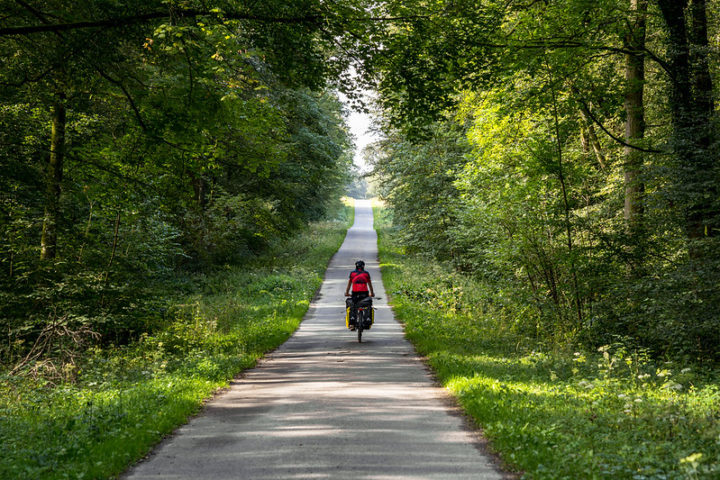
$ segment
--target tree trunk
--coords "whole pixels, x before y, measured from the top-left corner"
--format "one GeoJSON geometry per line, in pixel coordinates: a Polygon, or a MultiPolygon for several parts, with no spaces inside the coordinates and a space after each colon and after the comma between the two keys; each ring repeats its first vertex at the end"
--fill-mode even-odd
{"type": "MultiPolygon", "coordinates": [[[[572,227],[570,219],[570,208],[563,166],[563,143],[561,138],[558,108],[558,102],[555,90],[552,88],[553,108],[558,167],[557,172],[558,179],[560,183],[564,207],[568,252],[570,259],[570,267],[573,283],[574,297],[576,310],[579,326],[583,321],[582,307],[580,297],[576,265],[575,265],[573,244],[572,227]]],[[[548,69],[551,79],[553,78],[548,65],[548,69]]]]}
{"type": "Polygon", "coordinates": [[[41,259],[46,260],[55,259],[58,246],[57,229],[61,214],[60,205],[61,187],[65,149],[65,138],[66,116],[65,95],[61,93],[53,106],[52,115],[52,123],[50,153],[45,182],[46,186],[45,208],[41,241],[41,259]]]}
{"type": "MultiPolygon", "coordinates": [[[[713,116],[714,108],[713,89],[708,56],[710,52],[708,37],[708,32],[706,6],[706,0],[693,0],[690,5],[690,30],[689,34],[691,46],[690,53],[693,92],[695,97],[697,113],[706,118],[713,116]]],[[[703,139],[709,143],[710,135],[703,139]]]]}
{"type": "Polygon", "coordinates": [[[189,174],[191,181],[193,187],[195,200],[197,205],[201,210],[205,210],[207,203],[206,193],[207,191],[207,182],[202,175],[196,175],[192,172],[189,172],[189,174]]]}
{"type": "Polygon", "coordinates": [[[717,169],[718,159],[713,156],[714,151],[711,147],[715,140],[713,120],[715,106],[712,79],[710,72],[709,59],[710,48],[708,38],[707,11],[706,0],[692,0],[689,7],[690,21],[689,39],[690,43],[690,62],[691,88],[693,99],[693,111],[695,147],[697,159],[694,163],[697,167],[694,180],[697,200],[688,211],[688,233],[690,238],[713,236],[720,234],[720,212],[716,203],[718,198],[718,178],[713,176],[717,169]]]}
{"type": "MultiPolygon", "coordinates": [[[[645,67],[644,63],[645,57],[644,53],[646,32],[647,0],[631,0],[631,11],[634,15],[625,39],[625,47],[630,53],[626,53],[625,64],[625,76],[626,82],[625,105],[626,114],[625,135],[626,144],[635,145],[641,143],[645,135],[644,102],[645,67]]],[[[641,151],[626,146],[624,150],[624,168],[625,190],[624,216],[630,231],[634,234],[639,234],[642,228],[644,211],[643,203],[644,183],[642,179],[643,155],[641,151]]]]}
{"type": "MultiPolygon", "coordinates": [[[[687,13],[688,0],[658,0],[658,4],[669,34],[668,62],[672,91],[670,104],[673,126],[673,141],[675,154],[678,162],[677,173],[677,195],[684,208],[685,228],[688,240],[696,240],[704,237],[717,235],[719,215],[715,204],[718,193],[717,180],[714,172],[717,161],[710,148],[713,136],[712,116],[713,104],[712,80],[709,73],[706,7],[705,0],[693,0],[687,13]]],[[[699,257],[699,251],[691,244],[691,256],[699,257]]]]}
{"type": "Polygon", "coordinates": [[[84,237],[83,242],[80,247],[78,255],[78,262],[82,264],[82,258],[84,249],[89,238],[93,215],[93,206],[94,204],[91,200],[89,203],[89,213],[85,231],[84,232],[84,237]]]}
{"type": "Polygon", "coordinates": [[[119,228],[121,216],[121,209],[117,209],[116,217],[114,226],[113,243],[110,258],[106,269],[105,278],[106,283],[108,281],[109,275],[116,253],[119,237],[119,228]]]}
{"type": "Polygon", "coordinates": [[[584,121],[584,127],[581,132],[583,147],[585,153],[588,154],[591,146],[596,159],[601,169],[605,169],[607,162],[592,122],[587,109],[584,105],[581,105],[580,111],[584,121]]]}

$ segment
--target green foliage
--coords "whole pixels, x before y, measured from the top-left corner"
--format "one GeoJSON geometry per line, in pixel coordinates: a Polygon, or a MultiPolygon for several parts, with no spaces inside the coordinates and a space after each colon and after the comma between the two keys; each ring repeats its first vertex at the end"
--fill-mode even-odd
{"type": "Polygon", "coordinates": [[[374,164],[374,173],[383,180],[379,191],[394,207],[393,212],[397,223],[406,227],[403,231],[403,240],[408,249],[445,259],[457,257],[457,250],[451,239],[457,225],[458,190],[455,184],[457,174],[465,162],[464,155],[469,149],[460,129],[449,123],[435,125],[428,140],[419,145],[406,141],[398,134],[390,136],[375,147],[370,159],[374,164]]]}
{"type": "Polygon", "coordinates": [[[155,444],[199,409],[205,399],[245,368],[253,366],[258,358],[287,339],[297,327],[322,280],[327,263],[339,246],[352,219],[352,208],[337,209],[339,220],[322,222],[284,241],[275,241],[265,254],[254,259],[252,263],[207,274],[200,274],[168,285],[161,302],[165,313],[151,333],[143,333],[138,340],[124,346],[92,347],[72,363],[65,363],[52,384],[42,377],[36,379],[24,373],[0,376],[0,439],[7,450],[0,461],[0,478],[113,478],[146,453],[155,444]],[[185,290],[185,294],[171,296],[170,289],[185,290]]]}
{"type": "Polygon", "coordinates": [[[439,377],[483,430],[502,459],[529,479],[657,479],[716,478],[720,472],[720,422],[717,415],[720,401],[716,372],[654,359],[648,351],[620,338],[595,350],[552,349],[533,333],[534,314],[528,307],[524,312],[507,292],[497,291],[493,282],[472,279],[441,264],[404,253],[396,227],[391,226],[386,212],[376,211],[383,278],[396,316],[404,324],[406,334],[439,377]]]}
{"type": "Polygon", "coordinates": [[[202,401],[267,351],[282,343],[296,328],[322,278],[327,262],[342,240],[350,213],[337,200],[347,181],[350,161],[342,108],[334,93],[328,90],[328,44],[310,21],[283,22],[318,10],[319,2],[266,2],[244,5],[229,2],[12,2],[3,10],[2,29],[39,28],[34,34],[0,33],[0,54],[4,60],[0,78],[0,327],[7,338],[0,345],[0,440],[7,451],[0,462],[1,478],[113,478],[201,407],[202,401]],[[41,257],[41,238],[49,225],[58,235],[50,240],[53,254],[41,257]],[[306,227],[332,214],[341,220],[306,227]],[[48,158],[62,158],[52,170],[48,158]]]}
{"type": "MultiPolygon", "coordinates": [[[[411,18],[400,28],[387,28],[387,54],[376,61],[385,138],[376,145],[372,158],[383,198],[388,202],[407,252],[450,261],[456,270],[467,272],[517,302],[517,309],[531,308],[536,333],[549,343],[601,347],[620,335],[648,349],[659,358],[666,356],[701,363],[718,361],[717,312],[720,301],[720,236],[716,234],[718,167],[715,114],[678,112],[678,105],[701,109],[718,91],[703,71],[708,68],[716,74],[717,64],[705,57],[699,16],[707,7],[679,7],[673,10],[693,31],[685,45],[670,32],[673,15],[663,17],[657,6],[680,5],[675,2],[651,2],[647,16],[647,49],[641,48],[647,75],[635,81],[625,77],[629,54],[628,37],[640,14],[628,3],[569,0],[554,2],[437,2],[387,2],[388,11],[411,18]],[[643,138],[624,138],[633,108],[643,110],[643,138]],[[694,53],[687,58],[692,78],[686,79],[675,53],[687,47],[694,53]],[[639,107],[629,107],[628,92],[641,87],[645,98],[639,107]],[[677,101],[684,87],[696,100],[677,101]]],[[[708,39],[717,36],[716,5],[709,1],[708,39]]]]}
{"type": "Polygon", "coordinates": [[[267,251],[278,238],[287,238],[328,213],[347,182],[350,163],[342,107],[329,88],[324,55],[328,46],[311,23],[303,20],[284,26],[284,19],[303,17],[319,7],[315,1],[292,4],[271,1],[249,6],[224,2],[74,2],[14,3],[0,22],[5,29],[32,27],[41,30],[24,35],[0,34],[0,54],[8,60],[0,74],[0,261],[0,327],[10,338],[0,346],[0,364],[21,364],[29,353],[63,365],[74,343],[56,340],[60,329],[78,333],[78,353],[89,344],[123,345],[155,330],[165,314],[154,299],[159,284],[187,272],[211,272],[226,265],[242,264],[267,251]],[[50,241],[50,258],[41,258],[41,240],[47,227],[57,233],[50,241]],[[57,170],[50,171],[51,144],[64,152],[57,170]],[[62,123],[64,138],[52,133],[57,111],[68,112],[62,123]],[[116,20],[111,27],[77,26],[116,20]],[[59,31],[42,30],[60,24],[59,31]]]}

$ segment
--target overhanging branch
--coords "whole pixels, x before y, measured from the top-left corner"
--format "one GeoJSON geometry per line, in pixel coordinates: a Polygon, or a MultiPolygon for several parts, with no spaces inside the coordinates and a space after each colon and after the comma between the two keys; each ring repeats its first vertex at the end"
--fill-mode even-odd
{"type": "Polygon", "coordinates": [[[584,113],[609,136],[614,140],[624,146],[629,148],[647,153],[665,154],[669,152],[655,149],[648,149],[644,148],[628,143],[622,139],[613,134],[593,115],[590,109],[583,99],[577,98],[581,105],[584,113]]]}
{"type": "Polygon", "coordinates": [[[174,9],[170,11],[160,11],[128,16],[96,20],[56,24],[43,23],[42,25],[34,25],[0,28],[0,36],[12,36],[51,32],[58,32],[92,28],[112,28],[136,24],[158,19],[178,17],[220,16],[233,20],[247,20],[270,23],[293,24],[319,24],[323,18],[318,15],[310,15],[295,17],[271,17],[229,12],[219,13],[205,10],[185,9],[174,9]]]}

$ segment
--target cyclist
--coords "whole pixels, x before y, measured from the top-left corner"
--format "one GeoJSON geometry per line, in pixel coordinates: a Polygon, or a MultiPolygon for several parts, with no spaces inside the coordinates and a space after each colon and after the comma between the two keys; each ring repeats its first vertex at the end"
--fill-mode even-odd
{"type": "Polygon", "coordinates": [[[365,265],[364,261],[360,260],[355,263],[356,269],[350,273],[348,283],[346,288],[345,295],[349,297],[346,302],[347,307],[353,307],[352,313],[350,317],[350,321],[351,329],[354,329],[355,323],[354,307],[362,300],[369,297],[374,297],[374,293],[370,275],[364,270],[365,265]],[[352,287],[352,295],[350,292],[352,287]]]}

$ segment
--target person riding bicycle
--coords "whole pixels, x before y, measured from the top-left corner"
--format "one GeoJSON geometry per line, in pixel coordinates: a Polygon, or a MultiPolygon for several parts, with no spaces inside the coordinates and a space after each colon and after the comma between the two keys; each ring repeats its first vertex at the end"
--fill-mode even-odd
{"type": "Polygon", "coordinates": [[[355,324],[354,312],[355,308],[360,301],[366,298],[375,296],[370,276],[364,269],[365,265],[364,261],[360,260],[355,263],[356,269],[350,273],[348,282],[345,293],[345,296],[352,297],[347,299],[346,303],[347,307],[353,307],[353,313],[350,317],[351,330],[355,324]],[[352,295],[350,292],[352,287],[352,295]]]}

